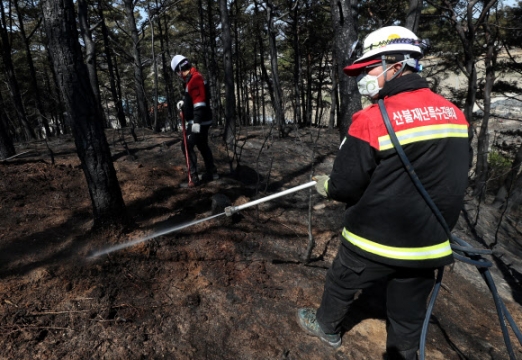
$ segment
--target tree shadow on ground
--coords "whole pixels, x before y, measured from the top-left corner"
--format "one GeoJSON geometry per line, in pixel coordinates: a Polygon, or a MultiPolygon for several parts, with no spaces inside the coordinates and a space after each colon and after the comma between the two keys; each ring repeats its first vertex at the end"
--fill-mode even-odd
{"type": "Polygon", "coordinates": [[[264,181],[264,176],[260,174],[254,169],[246,165],[240,165],[236,167],[233,177],[242,183],[247,186],[253,186],[264,181]]]}
{"type": "Polygon", "coordinates": [[[112,153],[112,161],[114,162],[121,158],[129,155],[135,158],[135,154],[144,151],[148,151],[152,150],[156,148],[167,149],[176,143],[180,143],[181,139],[174,139],[161,143],[143,147],[135,146],[126,146],[126,149],[118,152],[112,153]]]}
{"type": "MultiPolygon", "coordinates": [[[[312,169],[312,164],[310,164],[290,173],[289,173],[284,176],[280,180],[272,182],[268,187],[268,191],[276,191],[287,184],[290,183],[297,178],[305,175],[309,174],[312,169]]],[[[335,154],[335,152],[330,152],[314,159],[313,166],[320,164],[328,157],[335,154]]]]}
{"type": "Polygon", "coordinates": [[[68,221],[54,228],[46,229],[45,231],[30,234],[23,238],[15,239],[0,248],[0,279],[15,275],[20,276],[41,267],[53,265],[77,258],[82,251],[81,248],[88,244],[87,240],[91,238],[91,234],[89,233],[79,236],[71,235],[77,233],[82,226],[80,223],[82,218],[84,225],[91,221],[89,216],[84,212],[77,212],[68,221]],[[57,252],[56,248],[63,248],[57,252]]]}
{"type": "MultiPolygon", "coordinates": [[[[74,212],[68,220],[58,226],[39,232],[29,234],[21,238],[14,239],[8,242],[4,241],[0,247],[0,279],[15,275],[23,275],[40,267],[58,264],[71,259],[77,258],[79,253],[84,252],[88,246],[92,246],[94,234],[90,231],[85,232],[80,229],[92,222],[92,214],[86,209],[74,212]],[[56,251],[57,247],[62,250],[56,251]]],[[[142,221],[171,213],[174,210],[164,207],[153,206],[160,199],[164,199],[169,195],[174,196],[175,192],[172,187],[166,187],[155,192],[151,197],[132,202],[127,207],[130,213],[135,219],[143,207],[147,209],[146,216],[143,216],[142,221]],[[152,209],[147,207],[152,205],[152,209]]],[[[193,218],[202,209],[210,209],[210,198],[193,191],[190,196],[182,201],[179,208],[183,210],[184,221],[193,218]]],[[[151,228],[169,226],[182,220],[172,216],[163,223],[141,228],[145,231],[151,228]]],[[[111,234],[117,238],[120,234],[111,234]]]]}

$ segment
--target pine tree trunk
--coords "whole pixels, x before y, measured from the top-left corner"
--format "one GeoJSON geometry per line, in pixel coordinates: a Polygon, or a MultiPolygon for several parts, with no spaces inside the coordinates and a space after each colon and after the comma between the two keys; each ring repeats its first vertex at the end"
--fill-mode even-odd
{"type": "Polygon", "coordinates": [[[275,121],[279,129],[279,133],[281,137],[285,137],[287,135],[285,130],[283,105],[282,98],[282,92],[279,78],[278,63],[276,40],[276,31],[274,28],[274,5],[268,0],[266,9],[267,13],[267,22],[268,30],[269,46],[271,69],[271,79],[273,84],[274,100],[273,105],[276,117],[275,121]]]}
{"type": "Polygon", "coordinates": [[[112,161],[109,147],[102,127],[99,121],[100,113],[89,81],[87,68],[83,62],[83,57],[77,37],[76,19],[73,0],[45,0],[43,4],[44,23],[49,45],[53,66],[58,77],[58,82],[68,115],[78,154],[89,190],[93,208],[94,222],[94,228],[106,227],[112,225],[127,225],[131,221],[127,213],[120,188],[112,161]]]}
{"type": "Polygon", "coordinates": [[[338,122],[340,134],[340,141],[342,141],[346,135],[353,114],[361,109],[360,95],[357,89],[357,85],[354,77],[348,77],[343,72],[343,68],[350,63],[349,50],[357,38],[356,23],[357,14],[355,8],[357,10],[358,0],[331,0],[331,7],[334,32],[334,53],[336,57],[338,79],[339,99],[340,106],[338,122]]]}
{"type": "Polygon", "coordinates": [[[7,119],[4,110],[5,109],[2,96],[0,91],[0,160],[8,158],[15,155],[16,153],[13,143],[12,139],[8,132],[7,119]]]}
{"type": "Polygon", "coordinates": [[[109,44],[109,39],[108,30],[105,21],[103,13],[102,1],[99,0],[98,6],[99,14],[101,21],[101,27],[104,46],[105,56],[107,62],[107,66],[109,77],[110,90],[114,104],[115,108],[116,108],[117,118],[121,128],[125,128],[127,125],[127,123],[122,103],[121,95],[118,93],[116,85],[116,79],[112,57],[112,53],[111,48],[109,44]]]}
{"type": "Polygon", "coordinates": [[[332,68],[331,72],[332,84],[330,93],[331,95],[331,104],[329,117],[328,128],[333,129],[335,125],[335,121],[338,105],[338,77],[337,64],[336,60],[335,51],[332,57],[332,68]]]}
{"type": "Polygon", "coordinates": [[[406,28],[410,29],[413,33],[417,34],[421,13],[422,7],[422,0],[409,0],[409,7],[406,19],[405,26],[406,28]]]}
{"type": "MultiPolygon", "coordinates": [[[[162,20],[163,16],[158,19],[158,27],[160,44],[160,48],[162,69],[162,73],[164,80],[166,97],[167,105],[167,117],[171,127],[171,131],[177,131],[177,117],[175,114],[175,106],[174,108],[175,101],[173,97],[174,92],[173,88],[171,75],[172,71],[170,67],[170,59],[167,59],[166,57],[169,41],[168,34],[168,30],[163,30],[162,20]]],[[[159,5],[156,0],[157,7],[159,5]]]]}
{"type": "MultiPolygon", "coordinates": [[[[259,46],[260,59],[261,77],[266,84],[272,105],[276,102],[272,82],[268,74],[265,64],[266,55],[262,36],[259,31],[256,35],[259,46]]],[[[264,86],[260,85],[261,89],[262,114],[262,124],[264,125],[266,122],[266,108],[265,97],[264,86]]],[[[257,1],[254,1],[254,11],[257,18],[259,10],[257,1]]]]}
{"type": "Polygon", "coordinates": [[[294,97],[295,101],[294,110],[294,124],[302,124],[301,105],[300,97],[301,95],[301,57],[299,43],[299,2],[296,2],[292,11],[292,21],[291,26],[293,38],[292,37],[292,42],[294,54],[294,71],[293,75],[294,81],[294,97]]]}
{"type": "Polygon", "coordinates": [[[485,83],[483,91],[484,113],[481,128],[478,139],[477,170],[477,177],[476,182],[475,195],[480,198],[484,197],[486,193],[487,178],[489,174],[489,166],[488,159],[490,142],[488,133],[487,133],[489,121],[491,114],[491,95],[493,90],[493,86],[496,79],[496,72],[498,52],[497,49],[497,31],[493,31],[486,20],[483,27],[487,45],[487,51],[484,60],[485,70],[485,83]]]}
{"type": "MultiPolygon", "coordinates": [[[[449,0],[443,0],[447,11],[448,17],[453,25],[462,44],[462,48],[464,55],[464,62],[462,63],[456,59],[458,65],[468,79],[468,87],[463,111],[470,125],[468,131],[470,143],[474,135],[473,112],[473,108],[475,104],[477,89],[477,77],[476,60],[477,56],[475,53],[477,50],[475,42],[477,33],[480,27],[485,21],[489,15],[489,10],[496,4],[498,0],[487,0],[480,8],[480,13],[476,13],[475,2],[468,2],[466,5],[466,19],[460,18],[454,8],[455,4],[449,0]]],[[[489,142],[487,134],[488,118],[483,121],[479,136],[477,150],[477,165],[476,169],[477,179],[474,190],[474,195],[480,197],[484,196],[485,184],[485,179],[487,175],[487,155],[489,146],[489,142]]]]}
{"type": "MultiPolygon", "coordinates": [[[[49,123],[46,117],[45,109],[41,100],[39,87],[38,86],[35,67],[34,66],[34,62],[31,54],[29,37],[27,35],[25,31],[25,27],[22,14],[20,10],[18,1],[14,1],[14,5],[16,10],[19,21],[18,25],[20,30],[20,34],[23,41],[26,54],[27,62],[29,68],[30,78],[30,82],[34,96],[35,103],[37,111],[39,130],[43,128],[45,132],[46,137],[50,137],[54,136],[49,127],[49,123]]],[[[40,25],[40,20],[36,26],[35,24],[35,31],[40,25]]]]}
{"type": "Polygon", "coordinates": [[[225,124],[225,141],[228,146],[229,150],[235,153],[235,134],[236,130],[235,117],[235,108],[234,79],[234,75],[232,59],[232,41],[230,29],[230,24],[228,16],[227,1],[225,0],[220,0],[219,2],[221,15],[222,37],[224,58],[225,84],[225,97],[226,99],[225,114],[226,119],[225,124]]]}
{"type": "Polygon", "coordinates": [[[209,86],[212,94],[211,101],[214,115],[216,123],[221,125],[224,123],[220,116],[223,112],[223,108],[219,88],[220,90],[220,84],[219,80],[220,78],[219,67],[217,64],[217,48],[216,39],[217,37],[213,19],[213,11],[214,0],[207,0],[207,20],[209,33],[208,36],[210,53],[208,67],[208,72],[207,81],[209,81],[209,86]]]}
{"type": "Polygon", "coordinates": [[[88,15],[88,5],[86,0],[78,0],[78,16],[81,33],[85,46],[85,62],[88,70],[90,83],[94,96],[99,108],[101,117],[98,119],[104,128],[107,125],[101,103],[101,98],[98,79],[96,61],[96,46],[93,40],[88,15]]]}
{"type": "Polygon", "coordinates": [[[131,36],[132,44],[133,44],[132,49],[134,76],[135,90],[139,121],[143,127],[144,126],[151,128],[151,122],[148,110],[147,99],[145,95],[143,70],[142,69],[141,54],[139,48],[140,41],[134,15],[135,1],[133,0],[124,0],[124,8],[129,32],[131,36]]]}
{"type": "Polygon", "coordinates": [[[154,42],[155,44],[154,21],[154,16],[151,16],[149,11],[149,21],[151,33],[151,55],[153,64],[154,80],[154,88],[153,111],[153,131],[158,134],[161,130],[161,125],[158,118],[158,106],[159,102],[158,95],[158,86],[159,88],[158,79],[158,73],[156,55],[154,42]]]}
{"type": "Polygon", "coordinates": [[[11,55],[12,50],[7,27],[7,21],[4,9],[3,2],[0,2],[0,35],[2,43],[1,51],[4,64],[4,69],[11,97],[18,117],[19,123],[25,134],[26,140],[32,140],[36,139],[36,134],[27,117],[20,91],[17,79],[16,79],[14,67],[11,55]]]}

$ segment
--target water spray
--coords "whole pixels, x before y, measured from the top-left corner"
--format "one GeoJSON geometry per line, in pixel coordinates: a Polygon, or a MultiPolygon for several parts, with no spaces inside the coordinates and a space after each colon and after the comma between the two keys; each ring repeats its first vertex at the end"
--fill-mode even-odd
{"type": "Polygon", "coordinates": [[[191,226],[222,216],[222,215],[231,216],[235,213],[249,207],[280,197],[314,186],[317,181],[311,181],[309,182],[265,197],[237,206],[229,206],[224,209],[224,212],[201,219],[176,226],[160,231],[139,239],[133,240],[129,242],[116,245],[100,250],[88,256],[89,259],[95,258],[102,255],[106,255],[110,253],[124,249],[155,238],[161,236],[184,229],[191,226]]]}
{"type": "Polygon", "coordinates": [[[95,252],[87,258],[93,258],[127,248],[134,245],[150,240],[154,238],[168,234],[200,223],[206,221],[213,219],[220,216],[225,214],[224,212],[206,218],[197,220],[167,229],[154,233],[143,238],[134,240],[129,242],[112,246],[102,250],[95,252]]]}

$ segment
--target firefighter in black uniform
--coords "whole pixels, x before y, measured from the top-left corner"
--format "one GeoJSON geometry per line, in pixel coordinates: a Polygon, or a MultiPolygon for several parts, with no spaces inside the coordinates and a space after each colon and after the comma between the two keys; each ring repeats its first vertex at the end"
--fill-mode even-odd
{"type": "MultiPolygon", "coordinates": [[[[347,204],[341,243],[336,257],[327,273],[321,304],[318,309],[302,308],[297,311],[298,322],[303,329],[334,347],[341,347],[341,327],[357,291],[368,287],[384,277],[387,284],[387,330],[386,355],[388,359],[416,359],[428,297],[433,287],[435,270],[453,262],[452,251],[446,233],[414,185],[392,144],[377,103],[354,114],[351,125],[336,157],[331,174],[317,177],[316,189],[321,195],[347,204]]],[[[455,226],[462,206],[466,187],[469,161],[468,124],[462,112],[453,104],[430,90],[427,82],[416,73],[421,69],[419,61],[423,54],[423,44],[414,33],[403,27],[389,26],[370,33],[363,41],[363,54],[343,70],[349,76],[356,76],[360,93],[374,100],[383,99],[394,130],[423,185],[443,215],[450,229],[455,226]]]]}

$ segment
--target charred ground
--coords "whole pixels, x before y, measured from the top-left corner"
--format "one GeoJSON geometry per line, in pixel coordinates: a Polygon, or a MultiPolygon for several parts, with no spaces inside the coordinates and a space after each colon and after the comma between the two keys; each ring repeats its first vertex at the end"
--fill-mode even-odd
{"type": "MultiPolygon", "coordinates": [[[[62,137],[48,142],[56,160],[53,165],[46,145],[42,142],[17,147],[17,152],[30,151],[25,155],[0,164],[0,359],[382,359],[385,346],[384,301],[377,295],[384,290],[378,286],[362,293],[353,307],[341,348],[334,350],[302,332],[295,320],[295,309],[305,306],[318,307],[326,272],[340,243],[342,204],[323,200],[313,191],[305,190],[244,210],[233,219],[222,216],[108,255],[87,259],[93,251],[128,241],[193,220],[211,216],[212,196],[223,193],[236,205],[307,182],[312,173],[329,173],[338,147],[338,131],[311,129],[293,130],[287,139],[273,138],[269,128],[257,128],[241,134],[241,165],[235,177],[230,175],[226,151],[220,144],[221,129],[212,130],[211,144],[222,178],[202,187],[188,190],[177,187],[186,177],[179,133],[155,134],[144,132],[135,143],[131,136],[109,131],[107,135],[125,202],[138,227],[127,234],[109,230],[102,233],[91,233],[91,204],[72,138],[62,137]],[[309,240],[309,212],[313,215],[311,227],[315,243],[310,264],[303,261],[309,240]]],[[[446,270],[442,289],[433,314],[427,341],[427,359],[508,359],[491,296],[474,268],[458,263],[446,270]]],[[[520,217],[505,213],[499,226],[500,212],[469,200],[455,231],[464,239],[479,248],[496,242],[494,279],[517,324],[522,324],[520,277],[520,217]]],[[[522,358],[521,347],[517,345],[514,352],[522,358]]]]}

